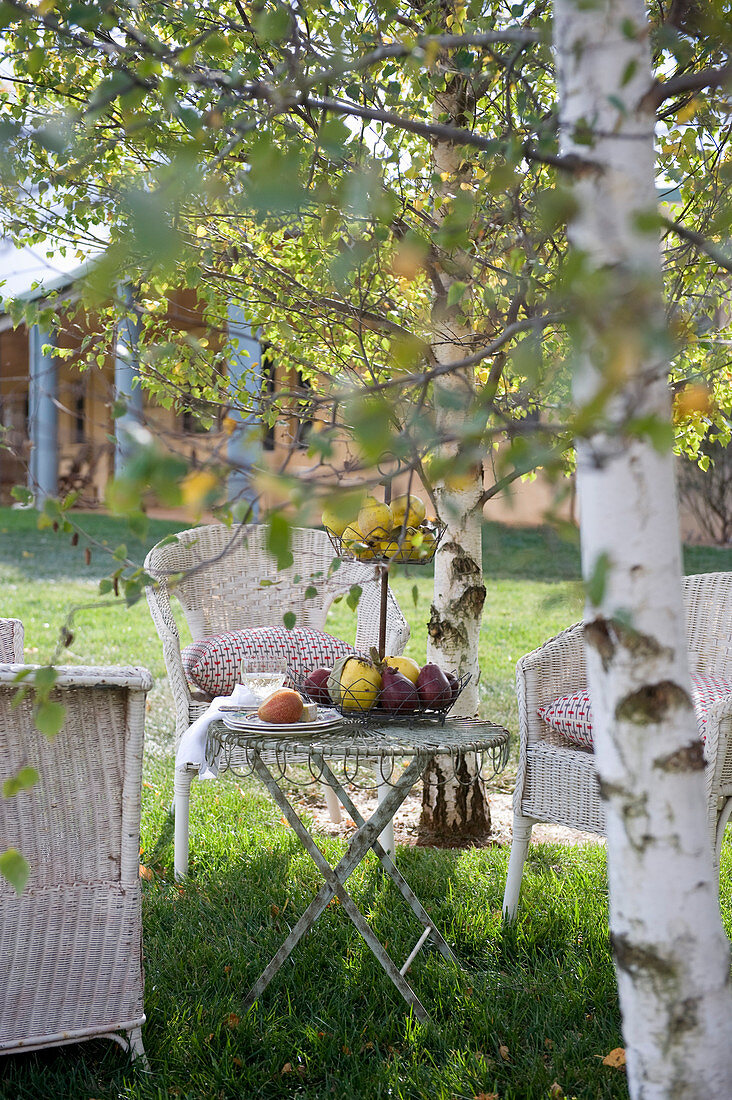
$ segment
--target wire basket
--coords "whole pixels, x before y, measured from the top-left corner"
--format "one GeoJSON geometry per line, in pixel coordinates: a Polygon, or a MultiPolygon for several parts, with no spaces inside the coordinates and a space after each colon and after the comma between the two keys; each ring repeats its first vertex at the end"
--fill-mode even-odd
{"type": "Polygon", "coordinates": [[[337,555],[352,560],[366,562],[426,565],[432,561],[446,530],[446,525],[435,521],[428,521],[415,528],[399,528],[393,531],[380,530],[370,537],[361,539],[350,537],[346,534],[338,535],[326,526],[325,530],[337,555]]]}
{"type": "Polygon", "coordinates": [[[293,676],[296,690],[309,701],[334,708],[347,720],[361,724],[412,723],[442,724],[470,679],[470,673],[459,677],[456,672],[451,672],[450,691],[449,698],[444,694],[431,702],[413,698],[400,705],[385,707],[380,702],[381,690],[374,688],[373,682],[364,677],[355,680],[345,691],[341,691],[341,702],[334,702],[329,695],[325,698],[325,689],[309,690],[305,685],[306,677],[293,676]]]}

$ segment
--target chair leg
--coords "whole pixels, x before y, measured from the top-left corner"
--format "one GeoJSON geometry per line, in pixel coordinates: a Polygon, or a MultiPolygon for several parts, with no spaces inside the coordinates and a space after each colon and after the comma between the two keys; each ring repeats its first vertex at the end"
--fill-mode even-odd
{"type": "Polygon", "coordinates": [[[719,868],[721,856],[721,850],[726,826],[732,814],[732,798],[727,798],[717,817],[715,841],[715,856],[717,869],[719,868]]]}
{"type": "Polygon", "coordinates": [[[190,791],[194,770],[187,768],[175,771],[174,782],[174,876],[177,881],[183,878],[188,874],[189,854],[189,825],[190,791]]]}
{"type": "Polygon", "coordinates": [[[142,1031],[140,1027],[137,1027],[128,1032],[128,1041],[129,1049],[133,1062],[138,1063],[146,1071],[150,1072],[150,1066],[146,1055],[144,1049],[142,1038],[142,1031]]]}
{"type": "Polygon", "coordinates": [[[340,823],[341,819],[341,810],[340,803],[333,789],[325,783],[322,783],[322,788],[324,795],[327,808],[332,822],[336,823],[340,823]]]}
{"type": "Polygon", "coordinates": [[[514,813],[512,841],[503,904],[503,919],[509,921],[515,918],[518,906],[523,869],[529,845],[534,819],[528,818],[518,813],[514,813]]]}

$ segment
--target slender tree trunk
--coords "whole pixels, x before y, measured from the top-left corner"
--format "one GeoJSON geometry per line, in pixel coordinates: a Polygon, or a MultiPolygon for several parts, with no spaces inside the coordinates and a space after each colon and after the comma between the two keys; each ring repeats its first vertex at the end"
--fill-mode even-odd
{"type": "MultiPolygon", "coordinates": [[[[481,466],[453,482],[449,478],[435,487],[439,513],[448,528],[435,557],[434,593],[428,628],[427,659],[445,669],[470,677],[455,707],[456,714],[473,715],[478,711],[478,643],[485,592],[482,575],[481,530],[482,512],[479,501],[483,486],[481,466]]],[[[450,761],[432,760],[425,773],[418,843],[446,846],[483,840],[490,832],[490,811],[473,754],[467,754],[454,769],[450,761]]],[[[447,302],[450,287],[456,279],[469,285],[472,275],[468,258],[461,254],[448,272],[443,266],[438,275],[442,289],[435,303],[433,352],[438,363],[456,363],[468,355],[470,334],[468,298],[449,308],[447,302]]],[[[435,401],[438,430],[458,439],[474,394],[473,372],[461,370],[435,384],[435,401]]],[[[433,154],[433,171],[443,178],[435,193],[447,205],[466,176],[463,164],[464,151],[447,142],[437,142],[433,154]]],[[[444,114],[459,126],[464,124],[466,84],[463,77],[447,77],[445,92],[435,99],[434,117],[444,114]]],[[[448,205],[437,206],[435,218],[441,220],[448,205]]]]}
{"type": "Polygon", "coordinates": [[[661,268],[657,232],[642,231],[642,216],[655,212],[653,114],[643,108],[643,96],[651,84],[646,15],[643,0],[555,0],[555,45],[559,77],[561,152],[576,154],[598,165],[576,178],[577,210],[570,226],[570,241],[587,266],[576,285],[586,304],[586,338],[577,358],[576,395],[579,405],[598,399],[607,428],[578,444],[578,482],[584,571],[593,600],[586,619],[588,677],[593,703],[597,773],[606,808],[611,937],[619,987],[631,1095],[637,1100],[709,1100],[732,1091],[732,1001],[729,990],[729,946],[719,919],[716,876],[705,812],[704,761],[691,703],[681,592],[681,562],[672,453],[662,434],[671,424],[664,346],[661,268]],[[625,432],[631,419],[650,428],[646,436],[625,432]]]}

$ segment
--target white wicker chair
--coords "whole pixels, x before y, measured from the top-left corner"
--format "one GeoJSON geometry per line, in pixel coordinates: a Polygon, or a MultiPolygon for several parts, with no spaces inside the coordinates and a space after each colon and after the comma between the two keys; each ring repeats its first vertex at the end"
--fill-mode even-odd
{"type": "MultiPolygon", "coordinates": [[[[567,629],[518,662],[516,673],[520,737],[518,774],[513,799],[513,837],[503,904],[504,916],[514,917],[518,904],[522,874],[533,825],[540,821],[603,834],[605,829],[604,808],[600,798],[592,751],[572,745],[549,727],[537,714],[537,707],[587,687],[582,623],[567,629]]],[[[708,573],[685,578],[684,591],[690,672],[732,679],[732,573],[708,573]]],[[[726,699],[709,708],[705,746],[708,824],[711,841],[718,861],[724,829],[732,810],[732,700],[726,699]]]]}
{"type": "Polygon", "coordinates": [[[18,619],[4,618],[0,620],[0,662],[22,663],[24,658],[24,630],[22,622],[18,619]]]}
{"type": "MultiPolygon", "coordinates": [[[[164,657],[174,699],[176,718],[176,746],[188,726],[206,709],[209,700],[199,692],[191,692],[183,668],[179,633],[171,607],[171,594],[180,602],[193,640],[227,631],[282,625],[284,611],[295,612],[297,626],[323,630],[327,612],[334,598],[357,583],[363,589],[357,610],[356,648],[364,650],[378,644],[380,588],[373,565],[343,560],[338,569],[329,575],[335,554],[326,533],[315,529],[293,529],[292,538],[293,566],[279,571],[266,548],[266,527],[262,525],[242,525],[230,528],[218,523],[180,532],[174,542],[163,541],[149,552],[143,568],[157,583],[146,590],[151,614],[163,644],[164,657]],[[316,598],[306,594],[313,586],[318,590],[316,598]]],[[[410,634],[409,627],[392,593],[388,592],[386,652],[397,655],[402,653],[410,634]]]]}
{"type": "Polygon", "coordinates": [[[4,879],[0,879],[0,1054],[66,1044],[100,1036],[112,1039],[144,1060],[140,1026],[144,1023],[139,844],[145,694],[153,684],[149,672],[140,668],[61,668],[53,696],[66,707],[63,729],[50,741],[35,729],[31,696],[12,706],[18,687],[13,677],[24,666],[3,663],[0,667],[0,782],[16,774],[23,765],[33,765],[40,773],[39,783],[8,798],[0,798],[0,848],[17,848],[31,866],[28,881],[20,897],[4,879]]]}

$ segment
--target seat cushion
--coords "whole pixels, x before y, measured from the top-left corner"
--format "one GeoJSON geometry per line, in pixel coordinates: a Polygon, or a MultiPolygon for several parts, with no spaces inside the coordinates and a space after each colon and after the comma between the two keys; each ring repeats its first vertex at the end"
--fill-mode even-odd
{"type": "Polygon", "coordinates": [[[183,666],[189,681],[212,697],[231,694],[239,678],[239,671],[242,659],[262,658],[285,659],[294,677],[299,680],[315,668],[324,667],[329,668],[341,657],[356,654],[354,647],[326,633],[308,628],[263,627],[250,630],[235,631],[211,636],[197,640],[185,648],[182,653],[183,666]]]}
{"type": "MultiPolygon", "coordinates": [[[[592,711],[588,690],[581,690],[572,694],[563,696],[550,703],[537,707],[537,713],[550,727],[573,743],[585,747],[592,747],[593,743],[592,711]]],[[[732,681],[720,677],[691,674],[692,698],[701,740],[705,739],[708,710],[715,702],[732,695],[732,681]]]]}

